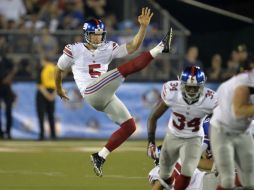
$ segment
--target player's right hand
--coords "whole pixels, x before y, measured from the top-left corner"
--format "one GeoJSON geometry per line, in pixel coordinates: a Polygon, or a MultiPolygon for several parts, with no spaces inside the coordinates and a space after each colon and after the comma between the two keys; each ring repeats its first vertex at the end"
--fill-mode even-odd
{"type": "Polygon", "coordinates": [[[65,90],[61,88],[62,89],[57,89],[56,91],[59,97],[64,100],[69,100],[69,97],[67,95],[65,90]]]}
{"type": "Polygon", "coordinates": [[[146,8],[142,8],[142,11],[140,16],[138,16],[138,21],[140,24],[140,25],[144,26],[148,26],[153,15],[153,11],[152,13],[151,11],[147,6],[146,8]]]}
{"type": "Polygon", "coordinates": [[[153,159],[156,159],[156,147],[155,143],[149,142],[148,141],[147,154],[147,155],[153,159]]]}

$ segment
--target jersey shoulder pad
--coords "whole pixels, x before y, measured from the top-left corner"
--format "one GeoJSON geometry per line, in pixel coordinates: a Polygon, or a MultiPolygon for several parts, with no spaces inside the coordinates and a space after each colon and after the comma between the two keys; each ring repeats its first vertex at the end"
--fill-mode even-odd
{"type": "Polygon", "coordinates": [[[212,100],[216,98],[216,92],[209,88],[206,88],[205,86],[204,91],[204,95],[206,99],[212,100]]]}
{"type": "Polygon", "coordinates": [[[204,96],[207,102],[209,102],[209,103],[212,107],[216,107],[217,106],[218,100],[217,93],[211,89],[210,88],[206,88],[205,86],[204,92],[204,96]]]}
{"type": "Polygon", "coordinates": [[[107,47],[113,50],[115,50],[118,46],[119,48],[119,44],[113,41],[108,41],[106,45],[107,45],[107,47]]]}
{"type": "Polygon", "coordinates": [[[73,58],[72,49],[72,44],[67,44],[64,49],[63,52],[64,54],[71,58],[73,58]]]}
{"type": "Polygon", "coordinates": [[[175,96],[180,89],[180,82],[178,81],[169,81],[165,83],[164,82],[161,94],[163,100],[167,100],[165,99],[169,100],[175,96]]]}

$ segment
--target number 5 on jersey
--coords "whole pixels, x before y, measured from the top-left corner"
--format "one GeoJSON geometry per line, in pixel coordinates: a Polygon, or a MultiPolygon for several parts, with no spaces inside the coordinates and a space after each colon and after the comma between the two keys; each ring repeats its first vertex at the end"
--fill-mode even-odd
{"type": "Polygon", "coordinates": [[[102,67],[101,66],[100,64],[92,64],[88,65],[89,67],[89,73],[92,79],[93,78],[98,78],[101,74],[101,72],[94,70],[102,67]]]}

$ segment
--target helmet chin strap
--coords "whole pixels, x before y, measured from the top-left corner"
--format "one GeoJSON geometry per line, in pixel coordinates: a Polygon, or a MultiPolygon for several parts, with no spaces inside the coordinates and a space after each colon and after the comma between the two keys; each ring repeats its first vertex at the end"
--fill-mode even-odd
{"type": "Polygon", "coordinates": [[[197,102],[199,100],[200,94],[196,97],[192,99],[193,98],[188,98],[186,94],[186,93],[183,92],[182,95],[183,93],[183,98],[187,104],[193,104],[197,102]]]}

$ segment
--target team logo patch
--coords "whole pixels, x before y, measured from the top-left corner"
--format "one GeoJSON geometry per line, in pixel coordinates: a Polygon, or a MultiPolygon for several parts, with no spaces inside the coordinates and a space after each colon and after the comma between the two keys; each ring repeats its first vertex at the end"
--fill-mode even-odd
{"type": "Polygon", "coordinates": [[[88,26],[88,23],[85,23],[83,27],[84,30],[86,30],[88,26]]]}

